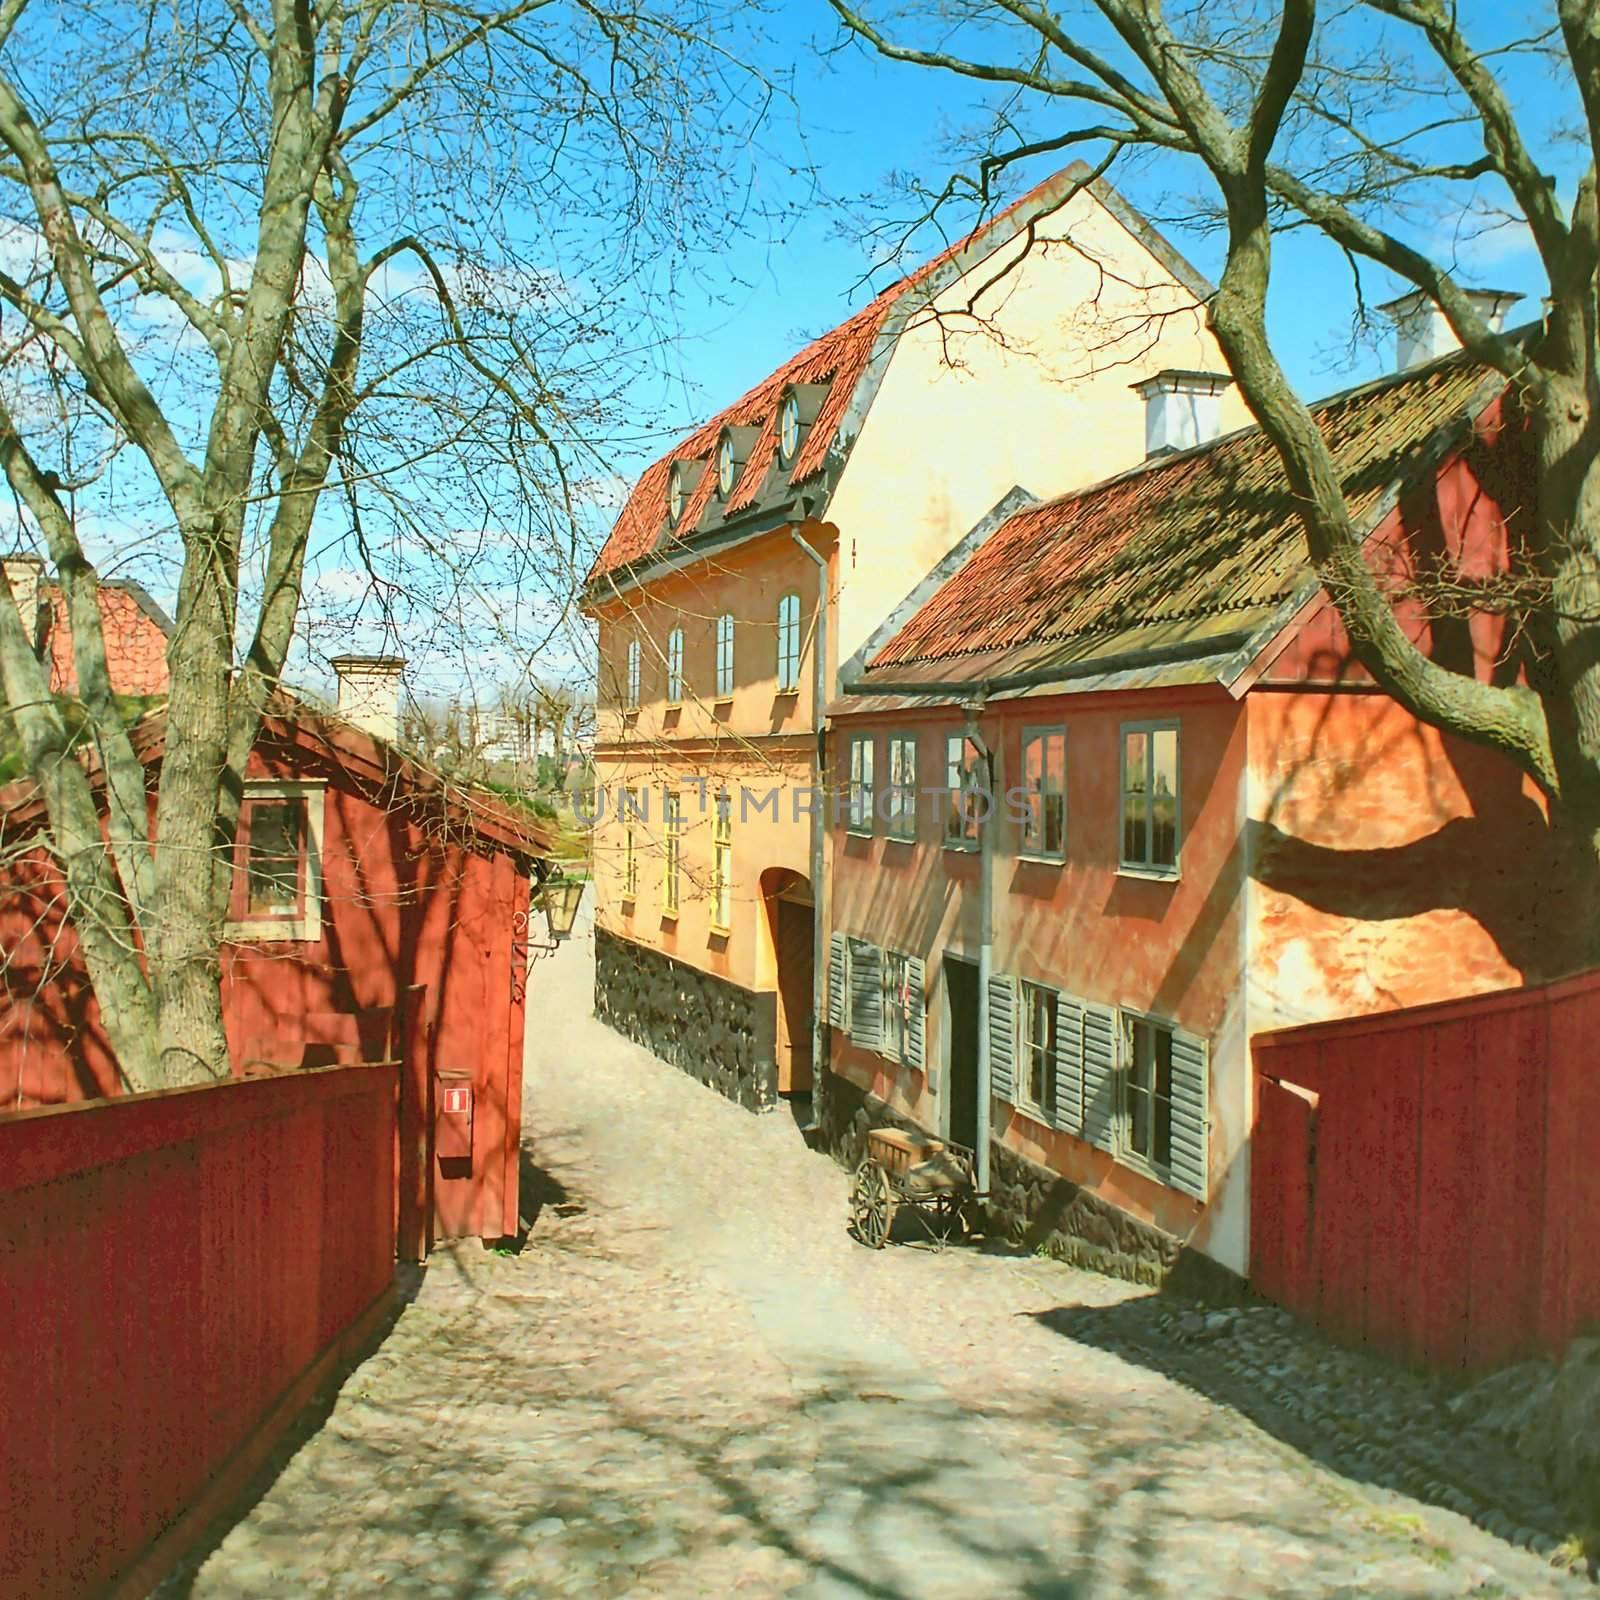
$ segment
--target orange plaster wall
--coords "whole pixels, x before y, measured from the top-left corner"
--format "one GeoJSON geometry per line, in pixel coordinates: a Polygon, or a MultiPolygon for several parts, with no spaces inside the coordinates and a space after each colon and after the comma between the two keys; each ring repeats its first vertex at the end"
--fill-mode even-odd
{"type": "Polygon", "coordinates": [[[1429,729],[1377,692],[1255,691],[1248,696],[1252,876],[1250,1030],[1410,1006],[1521,984],[1562,970],[1554,902],[1563,888],[1539,796],[1502,757],[1429,729]]]}
{"type": "MultiPolygon", "coordinates": [[[[1001,751],[1003,786],[1016,782],[1024,726],[1064,724],[1067,728],[1068,806],[1066,862],[1054,865],[1018,858],[1016,825],[1003,821],[994,871],[994,971],[1014,973],[1087,999],[1156,1014],[1212,1041],[1212,1202],[1205,1207],[996,1101],[992,1125],[1009,1146],[1243,1271],[1247,1204],[1242,1154],[1249,1126],[1249,1072],[1243,1022],[1244,857],[1240,842],[1246,750],[1243,708],[1218,690],[1066,696],[990,705],[981,730],[1001,751]],[[1121,727],[1125,723],[1170,715],[1180,720],[1181,876],[1175,883],[1137,879],[1119,871],[1121,727]]],[[[946,951],[977,959],[979,857],[942,848],[940,806],[924,796],[915,844],[852,836],[836,825],[832,835],[832,928],[921,956],[927,961],[927,1075],[910,1072],[835,1037],[832,1068],[932,1129],[942,1131],[940,1089],[944,1065],[942,959],[946,951]]],[[[845,772],[851,733],[876,732],[878,783],[886,783],[887,734],[915,731],[919,738],[919,787],[942,782],[944,734],[961,726],[954,707],[888,718],[838,718],[832,760],[845,772]]]]}

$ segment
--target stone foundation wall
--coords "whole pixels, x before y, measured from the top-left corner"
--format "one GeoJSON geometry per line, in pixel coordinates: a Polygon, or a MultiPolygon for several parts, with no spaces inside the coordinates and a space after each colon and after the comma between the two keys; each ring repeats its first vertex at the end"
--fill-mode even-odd
{"type": "Polygon", "coordinates": [[[776,1105],[776,993],[757,993],[597,927],[594,1015],[613,1029],[749,1110],[764,1110],[776,1105]]]}
{"type": "MultiPolygon", "coordinates": [[[[1119,1210],[1091,1192],[1034,1163],[998,1142],[990,1141],[989,1235],[1021,1249],[1044,1254],[1082,1268],[1208,1302],[1236,1303],[1248,1297],[1247,1285],[1234,1273],[1158,1229],[1119,1210]]],[[[849,1081],[830,1073],[819,1104],[820,1142],[840,1163],[853,1168],[864,1156],[868,1131],[881,1125],[920,1132],[912,1122],[849,1081]]]]}

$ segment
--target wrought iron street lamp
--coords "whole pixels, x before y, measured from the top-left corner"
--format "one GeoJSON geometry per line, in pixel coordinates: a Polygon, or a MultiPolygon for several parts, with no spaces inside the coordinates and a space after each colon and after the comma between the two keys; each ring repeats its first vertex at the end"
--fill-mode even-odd
{"type": "Polygon", "coordinates": [[[558,941],[571,936],[581,900],[588,883],[587,879],[556,875],[544,880],[540,892],[552,941],[558,941]]]}

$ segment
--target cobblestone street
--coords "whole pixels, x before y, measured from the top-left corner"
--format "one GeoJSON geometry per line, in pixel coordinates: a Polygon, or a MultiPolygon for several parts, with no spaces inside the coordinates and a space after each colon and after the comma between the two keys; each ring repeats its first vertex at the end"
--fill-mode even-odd
{"type": "Polygon", "coordinates": [[[394,1328],[221,1542],[163,1588],[164,1595],[671,1596],[774,1595],[920,1597],[1594,1595],[1594,1588],[1444,1509],[1321,1465],[1200,1382],[1180,1382],[1093,1335],[1139,1314],[1144,1292],[1042,1259],[924,1248],[860,1249],[844,1233],[847,1175],[804,1145],[789,1114],[752,1118],[609,1032],[590,1018],[590,942],[578,937],[532,972],[524,1209],[532,1231],[520,1255],[495,1256],[474,1244],[435,1255],[394,1328]]]}

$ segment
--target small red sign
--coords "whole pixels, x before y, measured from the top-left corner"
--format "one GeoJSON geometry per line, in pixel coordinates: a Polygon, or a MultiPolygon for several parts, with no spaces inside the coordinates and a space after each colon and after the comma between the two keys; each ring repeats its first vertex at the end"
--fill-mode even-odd
{"type": "Polygon", "coordinates": [[[471,1090],[467,1087],[448,1087],[443,1090],[444,1098],[443,1110],[445,1114],[456,1115],[466,1115],[470,1113],[471,1103],[471,1090]]]}

